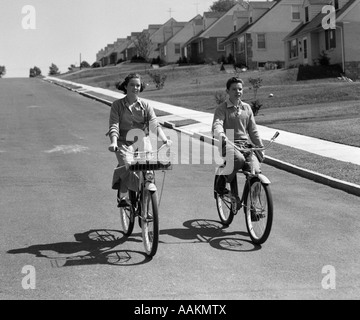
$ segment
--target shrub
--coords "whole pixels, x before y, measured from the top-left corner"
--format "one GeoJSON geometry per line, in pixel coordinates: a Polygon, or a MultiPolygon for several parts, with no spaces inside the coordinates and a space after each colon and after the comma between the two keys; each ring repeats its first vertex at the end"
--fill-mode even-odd
{"type": "Polygon", "coordinates": [[[98,62],[94,62],[91,67],[92,68],[97,68],[101,67],[101,64],[98,62]]]}
{"type": "Polygon", "coordinates": [[[159,72],[155,72],[155,73],[150,72],[148,73],[155,85],[158,90],[162,89],[164,87],[166,79],[167,79],[167,75],[159,72]]]}
{"type": "Polygon", "coordinates": [[[300,65],[299,68],[297,77],[297,81],[305,80],[318,79],[329,78],[333,78],[341,76],[342,72],[342,68],[340,65],[336,64],[336,65],[323,66],[323,65],[312,66],[306,65],[300,65]]]}
{"type": "Polygon", "coordinates": [[[226,92],[222,91],[216,91],[214,95],[216,103],[219,104],[220,104],[226,101],[227,97],[227,96],[226,92]]]}
{"type": "Polygon", "coordinates": [[[262,105],[259,100],[253,100],[255,101],[251,101],[250,105],[252,109],[254,116],[256,116],[261,108],[262,106],[262,105]]]}
{"type": "Polygon", "coordinates": [[[329,66],[330,64],[330,59],[327,55],[325,51],[323,50],[321,54],[320,53],[318,61],[321,66],[329,66]]]}
{"type": "Polygon", "coordinates": [[[146,62],[146,59],[140,56],[135,55],[135,56],[132,57],[131,60],[132,63],[142,63],[146,62]]]}
{"type": "Polygon", "coordinates": [[[259,76],[258,78],[249,78],[248,80],[252,86],[252,87],[254,94],[254,99],[256,99],[257,93],[257,92],[262,85],[262,80],[259,76]]]}

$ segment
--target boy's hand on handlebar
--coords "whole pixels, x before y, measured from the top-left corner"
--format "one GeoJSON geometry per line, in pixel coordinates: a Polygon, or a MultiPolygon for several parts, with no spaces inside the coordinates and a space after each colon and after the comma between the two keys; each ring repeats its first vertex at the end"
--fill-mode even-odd
{"type": "Polygon", "coordinates": [[[167,146],[169,149],[173,143],[171,140],[168,139],[162,143],[167,146]]]}

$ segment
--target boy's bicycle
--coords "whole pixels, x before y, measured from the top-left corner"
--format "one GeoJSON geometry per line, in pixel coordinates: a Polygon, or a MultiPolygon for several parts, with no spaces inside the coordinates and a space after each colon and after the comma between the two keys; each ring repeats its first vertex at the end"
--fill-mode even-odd
{"type": "MultiPolygon", "coordinates": [[[[146,254],[151,257],[155,255],[157,251],[159,238],[159,218],[158,191],[155,182],[155,171],[159,170],[163,171],[172,169],[172,165],[171,161],[173,156],[169,149],[164,151],[165,144],[157,150],[149,152],[135,151],[137,152],[127,152],[127,156],[131,156],[131,161],[128,170],[137,172],[139,179],[139,193],[129,189],[126,197],[128,204],[127,206],[120,206],[120,214],[123,230],[126,236],[130,236],[133,230],[136,217],[138,217],[140,226],[142,230],[142,237],[146,254]]],[[[120,199],[120,189],[118,192],[118,199],[120,199]]]]}
{"type": "MultiPolygon", "coordinates": [[[[214,183],[214,197],[216,201],[217,210],[221,221],[226,226],[230,225],[234,217],[243,206],[247,229],[251,239],[256,244],[263,244],[267,239],[271,230],[273,218],[273,202],[270,187],[270,180],[264,175],[260,173],[256,173],[250,163],[251,172],[241,170],[237,172],[244,174],[246,178],[242,194],[239,194],[237,174],[231,183],[227,183],[226,188],[230,191],[223,195],[219,195],[215,190],[218,178],[226,164],[217,168],[214,183]]],[[[261,148],[256,147],[240,148],[228,139],[225,141],[237,150],[241,152],[250,152],[250,160],[255,151],[262,151],[268,149],[280,133],[276,132],[267,145],[261,148]]]]}

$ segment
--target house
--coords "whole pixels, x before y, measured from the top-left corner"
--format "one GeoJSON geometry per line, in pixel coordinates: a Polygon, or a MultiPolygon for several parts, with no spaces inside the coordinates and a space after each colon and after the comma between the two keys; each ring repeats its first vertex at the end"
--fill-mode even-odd
{"type": "Polygon", "coordinates": [[[246,11],[247,5],[241,1],[233,6],[231,9],[224,13],[210,12],[212,13],[204,13],[204,30],[186,43],[188,56],[191,62],[198,63],[204,62],[208,63],[221,60],[225,55],[225,47],[221,43],[234,29],[233,16],[235,11],[246,11]]]}
{"type": "Polygon", "coordinates": [[[125,60],[124,58],[125,58],[122,52],[128,46],[129,42],[130,41],[126,38],[118,38],[116,42],[114,42],[113,47],[107,54],[108,58],[108,63],[111,65],[116,65],[117,63],[120,59],[125,60]]]}
{"type": "Polygon", "coordinates": [[[234,63],[238,65],[244,65],[251,69],[254,69],[266,67],[270,68],[283,67],[285,64],[285,55],[283,47],[283,39],[288,35],[289,31],[294,29],[301,23],[300,16],[301,7],[303,0],[280,0],[282,1],[250,2],[246,13],[236,13],[233,18],[235,31],[226,38],[223,42],[228,57],[230,53],[234,58],[234,63]]]}
{"type": "Polygon", "coordinates": [[[284,40],[285,45],[286,67],[302,65],[316,65],[321,54],[325,53],[330,60],[330,64],[339,64],[345,74],[360,78],[360,0],[304,0],[301,12],[301,24],[287,36],[284,40]],[[330,5],[336,13],[331,18],[329,7],[324,7],[330,5]]]}
{"type": "Polygon", "coordinates": [[[205,30],[218,20],[224,14],[220,12],[204,12],[203,16],[201,20],[195,20],[194,23],[195,35],[186,42],[183,46],[182,50],[182,54],[184,58],[188,59],[189,62],[196,63],[201,62],[200,53],[201,47],[200,49],[201,38],[199,37],[203,32],[205,30]]]}
{"type": "Polygon", "coordinates": [[[180,58],[184,56],[183,48],[185,43],[197,34],[202,30],[202,16],[198,14],[197,16],[196,16],[187,23],[186,23],[184,27],[173,36],[159,46],[160,58],[167,63],[174,63],[178,62],[180,58]]]}
{"type": "Polygon", "coordinates": [[[101,65],[102,66],[106,66],[110,64],[109,56],[111,53],[114,47],[114,44],[108,44],[104,49],[100,51],[100,56],[98,53],[97,61],[99,61],[101,65]]]}
{"type": "Polygon", "coordinates": [[[182,29],[186,24],[186,22],[177,22],[175,19],[171,18],[169,20],[158,29],[150,35],[150,40],[152,44],[151,50],[150,51],[149,58],[150,60],[156,58],[161,55],[159,49],[162,44],[172,37],[182,29]]]}

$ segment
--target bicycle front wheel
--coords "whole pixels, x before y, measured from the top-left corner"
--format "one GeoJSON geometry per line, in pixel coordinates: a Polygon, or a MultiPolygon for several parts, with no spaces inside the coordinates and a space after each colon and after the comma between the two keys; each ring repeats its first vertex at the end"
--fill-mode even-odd
{"type": "Polygon", "coordinates": [[[264,184],[257,178],[255,178],[250,181],[250,185],[245,196],[244,208],[246,220],[247,229],[251,239],[253,243],[258,244],[264,243],[267,239],[270,233],[272,225],[273,217],[273,204],[272,197],[269,185],[264,184]]]}
{"type": "Polygon", "coordinates": [[[158,246],[159,236],[159,224],[158,211],[157,192],[146,190],[144,190],[143,199],[142,213],[141,217],[142,223],[142,234],[145,251],[147,255],[152,257],[156,254],[158,246]]]}
{"type": "MultiPolygon", "coordinates": [[[[124,207],[120,207],[120,215],[122,227],[123,231],[126,236],[130,236],[133,230],[134,226],[135,215],[134,208],[132,205],[131,205],[124,207]]],[[[132,191],[128,191],[128,200],[130,197],[130,192],[132,191]]]]}

